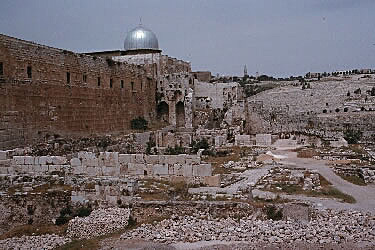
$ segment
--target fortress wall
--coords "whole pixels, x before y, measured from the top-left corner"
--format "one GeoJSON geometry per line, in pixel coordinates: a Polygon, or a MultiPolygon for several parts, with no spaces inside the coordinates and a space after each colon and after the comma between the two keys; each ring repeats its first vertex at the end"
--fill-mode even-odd
{"type": "Polygon", "coordinates": [[[104,58],[79,54],[64,50],[48,47],[6,36],[0,34],[0,62],[3,66],[3,73],[0,77],[0,149],[25,145],[44,139],[46,134],[52,135],[56,134],[86,136],[92,134],[98,134],[122,132],[129,129],[131,119],[142,116],[149,120],[155,116],[155,99],[156,81],[153,77],[154,65],[134,65],[126,63],[120,63],[104,58]]]}

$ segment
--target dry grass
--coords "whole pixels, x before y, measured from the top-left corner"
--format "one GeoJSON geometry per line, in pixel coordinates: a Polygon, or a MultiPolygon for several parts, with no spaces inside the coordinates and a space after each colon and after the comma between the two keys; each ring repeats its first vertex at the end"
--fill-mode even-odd
{"type": "Polygon", "coordinates": [[[300,158],[311,158],[315,156],[319,156],[320,154],[316,151],[313,149],[304,149],[297,151],[297,157],[300,158]]]}
{"type": "Polygon", "coordinates": [[[58,226],[54,225],[24,225],[18,226],[0,236],[0,240],[2,240],[8,238],[16,237],[20,237],[24,235],[30,236],[33,235],[54,234],[60,235],[64,235],[67,227],[67,224],[65,225],[58,226]]]}
{"type": "Polygon", "coordinates": [[[235,162],[240,160],[241,156],[241,152],[242,152],[240,147],[233,147],[227,149],[232,151],[231,153],[225,156],[208,156],[205,160],[206,162],[211,163],[211,164],[213,168],[213,175],[218,174],[228,174],[232,171],[229,169],[227,169],[223,167],[224,164],[230,161],[234,161],[235,162]]]}
{"type": "Polygon", "coordinates": [[[360,186],[365,186],[367,185],[363,179],[357,176],[352,176],[354,175],[349,176],[341,174],[336,174],[339,176],[343,179],[353,184],[360,186]]]}
{"type": "Polygon", "coordinates": [[[342,202],[349,203],[354,203],[356,202],[355,198],[350,195],[344,193],[337,189],[333,187],[331,183],[323,177],[324,176],[319,175],[320,182],[322,187],[321,190],[313,190],[311,191],[303,190],[301,185],[296,185],[278,184],[274,185],[270,190],[266,190],[269,191],[283,193],[298,195],[303,195],[315,197],[322,197],[333,198],[341,200],[342,202]],[[282,190],[277,189],[276,187],[282,188],[280,189],[282,190]]]}

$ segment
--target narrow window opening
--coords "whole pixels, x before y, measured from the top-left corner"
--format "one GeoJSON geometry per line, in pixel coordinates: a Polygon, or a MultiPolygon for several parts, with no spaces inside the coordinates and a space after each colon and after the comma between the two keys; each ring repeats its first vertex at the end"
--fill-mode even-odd
{"type": "Polygon", "coordinates": [[[3,75],[3,64],[4,63],[0,62],[0,75],[3,75]]]}
{"type": "Polygon", "coordinates": [[[121,80],[121,88],[124,88],[124,82],[125,81],[121,80]]]}
{"type": "Polygon", "coordinates": [[[134,91],[134,82],[131,82],[131,90],[134,91]]]}
{"type": "Polygon", "coordinates": [[[27,66],[27,76],[28,78],[32,78],[32,67],[31,66],[27,66]]]}
{"type": "Polygon", "coordinates": [[[70,77],[70,72],[67,72],[66,75],[67,82],[69,85],[71,80],[70,77]]]}
{"type": "Polygon", "coordinates": [[[101,80],[99,76],[97,79],[98,88],[99,86],[100,88],[101,82],[101,80]]]}
{"type": "Polygon", "coordinates": [[[141,82],[141,91],[143,91],[143,82],[141,82]]]}
{"type": "Polygon", "coordinates": [[[87,75],[85,73],[83,76],[83,82],[86,83],[87,83],[87,75]]]}
{"type": "Polygon", "coordinates": [[[113,86],[113,79],[110,79],[110,88],[114,87],[113,86]]]}

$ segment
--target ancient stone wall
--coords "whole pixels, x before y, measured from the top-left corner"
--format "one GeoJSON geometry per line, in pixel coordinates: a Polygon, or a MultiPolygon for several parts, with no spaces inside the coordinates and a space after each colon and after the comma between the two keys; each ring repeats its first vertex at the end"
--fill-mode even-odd
{"type": "Polygon", "coordinates": [[[130,128],[130,120],[143,115],[147,120],[155,117],[156,98],[155,100],[156,80],[152,78],[156,65],[135,65],[117,62],[104,58],[79,54],[64,50],[57,49],[5,36],[0,34],[0,61],[3,65],[3,73],[0,77],[0,148],[20,146],[39,140],[42,135],[48,134],[88,135],[96,133],[121,132],[130,128]]]}
{"type": "Polygon", "coordinates": [[[30,156],[16,156],[10,157],[7,151],[0,151],[0,174],[21,174],[25,173],[46,174],[53,174],[57,172],[61,172],[68,174],[90,176],[112,176],[116,177],[135,176],[139,177],[168,178],[172,176],[191,178],[212,176],[212,169],[211,164],[202,163],[200,157],[196,155],[155,155],[133,154],[120,154],[117,152],[102,152],[98,155],[90,152],[79,152],[77,157],[68,160],[67,157],[59,156],[42,156],[38,157],[30,156]]]}

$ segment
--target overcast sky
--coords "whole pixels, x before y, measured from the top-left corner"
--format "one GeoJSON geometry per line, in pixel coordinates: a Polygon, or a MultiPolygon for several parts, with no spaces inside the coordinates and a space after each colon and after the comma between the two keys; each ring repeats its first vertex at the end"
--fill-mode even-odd
{"type": "Polygon", "coordinates": [[[187,0],[101,0],[0,0],[0,33],[59,48],[80,52],[121,49],[127,31],[138,25],[140,16],[144,25],[155,32],[159,40],[159,45],[164,54],[191,62],[194,70],[209,70],[214,73],[242,75],[245,63],[251,76],[257,73],[278,76],[300,75],[309,72],[319,72],[359,68],[375,68],[375,0],[187,0]]]}

